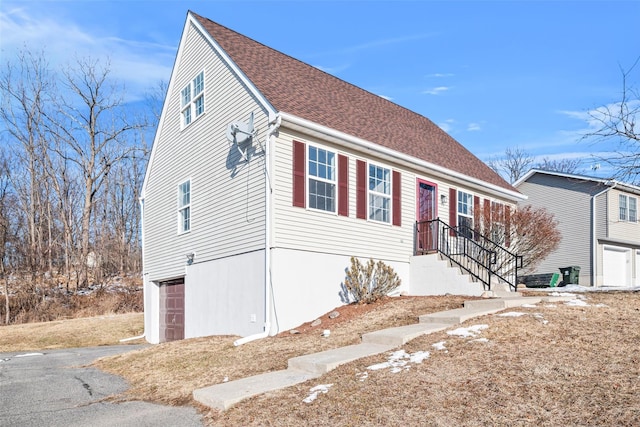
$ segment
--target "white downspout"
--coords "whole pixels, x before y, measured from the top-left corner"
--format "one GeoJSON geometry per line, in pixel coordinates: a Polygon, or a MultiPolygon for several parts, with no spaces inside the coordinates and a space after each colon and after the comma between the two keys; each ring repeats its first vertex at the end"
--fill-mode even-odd
{"type": "Polygon", "coordinates": [[[238,339],[234,342],[234,346],[238,346],[259,339],[266,338],[269,334],[271,326],[270,317],[271,319],[271,307],[270,303],[271,297],[270,287],[271,279],[271,220],[272,200],[270,156],[270,149],[272,138],[279,129],[281,122],[281,117],[278,113],[273,121],[270,122],[264,149],[265,173],[265,252],[264,275],[265,321],[263,332],[238,339]]]}
{"type": "MultiPolygon", "coordinates": [[[[597,248],[596,225],[596,199],[601,195],[612,189],[617,185],[617,181],[613,181],[613,185],[610,187],[608,187],[592,196],[591,202],[592,202],[591,212],[592,230],[592,267],[592,287],[597,287],[597,248]]],[[[604,184],[607,185],[611,185],[610,182],[604,184]]]]}

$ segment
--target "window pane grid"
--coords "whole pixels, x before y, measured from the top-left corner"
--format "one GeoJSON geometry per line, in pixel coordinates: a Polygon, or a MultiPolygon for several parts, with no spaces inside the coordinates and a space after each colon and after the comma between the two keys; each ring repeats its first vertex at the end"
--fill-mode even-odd
{"type": "Polygon", "coordinates": [[[468,238],[472,238],[473,232],[472,233],[473,225],[473,197],[471,194],[460,191],[458,193],[458,214],[457,223],[462,235],[468,238]]]}
{"type": "Polygon", "coordinates": [[[202,71],[194,80],[194,95],[198,95],[199,94],[204,90],[204,75],[202,71]]]}
{"type": "Polygon", "coordinates": [[[623,221],[627,221],[627,196],[623,195],[619,195],[619,219],[623,221]]]}
{"type": "Polygon", "coordinates": [[[204,86],[205,88],[204,71],[202,71],[188,84],[184,87],[180,93],[182,122],[182,126],[185,127],[192,123],[195,115],[195,118],[200,117],[205,111],[204,86]]]}
{"type": "Polygon", "coordinates": [[[637,220],[637,199],[632,197],[628,197],[629,205],[629,221],[632,222],[636,222],[637,220]]]}
{"type": "Polygon", "coordinates": [[[336,212],[335,153],[315,147],[309,146],[308,152],[309,154],[308,166],[309,186],[308,192],[309,208],[332,212],[336,212]]]}
{"type": "Polygon", "coordinates": [[[309,179],[309,204],[310,208],[315,209],[323,210],[331,212],[335,212],[335,184],[332,184],[312,179],[309,179]]]}
{"type": "Polygon", "coordinates": [[[204,95],[199,96],[195,101],[195,113],[196,117],[199,117],[204,111],[204,95]]]}
{"type": "Polygon", "coordinates": [[[178,185],[178,202],[179,224],[179,233],[190,231],[190,180],[178,185]]]}
{"type": "Polygon", "coordinates": [[[473,198],[471,194],[466,193],[462,192],[458,192],[458,214],[466,216],[473,216],[472,207],[472,202],[473,198]]]}
{"type": "Polygon", "coordinates": [[[369,194],[370,215],[370,219],[372,220],[384,222],[390,222],[390,198],[373,194],[369,194]]]}
{"type": "Polygon", "coordinates": [[[181,95],[181,106],[183,107],[187,105],[191,100],[191,89],[190,85],[188,85],[182,90],[181,95]]]}
{"type": "Polygon", "coordinates": [[[380,167],[373,165],[369,165],[369,189],[370,191],[386,195],[390,195],[391,184],[390,179],[390,170],[385,168],[380,167]]]}
{"type": "Polygon", "coordinates": [[[391,222],[391,170],[377,165],[369,164],[369,220],[378,221],[387,223],[391,222]]]}
{"type": "Polygon", "coordinates": [[[190,124],[192,120],[191,119],[191,109],[189,105],[183,112],[183,122],[185,126],[190,124]]]}

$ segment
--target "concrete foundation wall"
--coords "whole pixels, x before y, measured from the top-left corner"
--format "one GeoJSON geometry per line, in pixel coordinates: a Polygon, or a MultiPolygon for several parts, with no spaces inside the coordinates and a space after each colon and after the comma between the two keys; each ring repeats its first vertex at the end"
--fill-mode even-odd
{"type": "MultiPolygon", "coordinates": [[[[285,249],[272,249],[272,282],[274,297],[274,303],[272,309],[272,324],[271,333],[286,331],[313,320],[337,307],[345,304],[345,300],[341,299],[342,284],[345,279],[346,271],[350,266],[350,256],[345,256],[285,249]]],[[[409,290],[409,267],[408,263],[382,261],[386,264],[392,266],[403,282],[398,292],[409,290]]],[[[361,262],[366,263],[368,259],[360,258],[361,262]]]]}
{"type": "Polygon", "coordinates": [[[472,282],[469,276],[461,274],[459,268],[449,268],[448,261],[442,260],[438,254],[411,256],[410,267],[410,282],[409,295],[440,295],[449,294],[479,296],[484,292],[484,288],[481,282],[472,282]]]}

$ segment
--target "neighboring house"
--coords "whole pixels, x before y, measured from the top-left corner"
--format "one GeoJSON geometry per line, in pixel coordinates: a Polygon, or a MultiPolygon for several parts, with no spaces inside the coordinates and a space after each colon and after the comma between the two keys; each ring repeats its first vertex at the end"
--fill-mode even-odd
{"type": "MultiPolygon", "coordinates": [[[[451,292],[444,281],[434,279],[420,263],[430,256],[416,256],[416,220],[442,218],[453,225],[464,224],[472,227],[481,202],[513,207],[525,197],[451,137],[426,118],[193,13],[188,12],[142,189],[145,332],[147,340],[153,343],[176,339],[221,334],[235,334],[253,339],[293,328],[345,303],[339,292],[351,257],[380,260],[393,267],[402,280],[401,292],[421,295],[451,292]],[[256,135],[248,138],[251,117],[256,135]]],[[[471,284],[468,293],[479,294],[484,288],[471,284]]]]}
{"type": "Polygon", "coordinates": [[[640,187],[616,181],[579,175],[532,169],[513,185],[528,197],[527,203],[535,207],[542,207],[553,213],[558,221],[562,240],[557,250],[549,254],[536,270],[537,274],[559,272],[559,268],[579,266],[579,284],[587,286],[640,286],[640,224],[638,214],[640,195],[640,187]]]}

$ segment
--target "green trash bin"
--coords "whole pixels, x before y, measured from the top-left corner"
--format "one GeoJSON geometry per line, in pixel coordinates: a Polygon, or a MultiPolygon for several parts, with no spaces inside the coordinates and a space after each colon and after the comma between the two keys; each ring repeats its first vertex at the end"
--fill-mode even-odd
{"type": "Polygon", "coordinates": [[[580,266],[571,266],[569,267],[559,268],[563,278],[562,282],[562,286],[565,286],[569,284],[579,284],[579,278],[580,266]]]}

